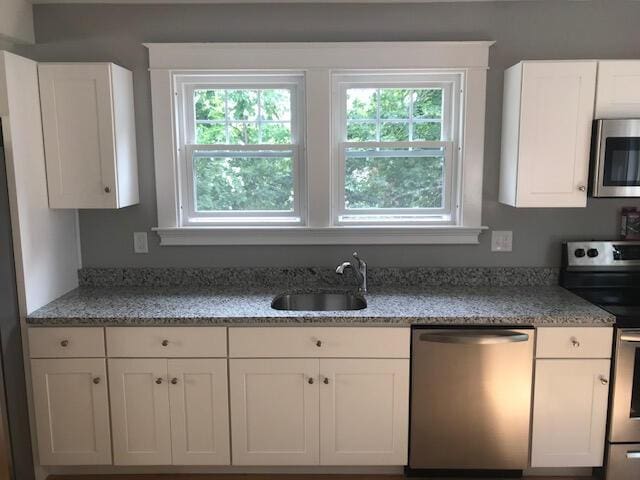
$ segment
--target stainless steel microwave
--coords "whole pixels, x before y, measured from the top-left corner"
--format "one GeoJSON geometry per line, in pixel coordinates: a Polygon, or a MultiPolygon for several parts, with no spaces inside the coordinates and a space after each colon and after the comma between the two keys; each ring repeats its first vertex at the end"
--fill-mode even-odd
{"type": "Polygon", "coordinates": [[[594,121],[591,171],[592,185],[591,192],[593,197],[640,197],[640,119],[602,119],[594,121]]]}

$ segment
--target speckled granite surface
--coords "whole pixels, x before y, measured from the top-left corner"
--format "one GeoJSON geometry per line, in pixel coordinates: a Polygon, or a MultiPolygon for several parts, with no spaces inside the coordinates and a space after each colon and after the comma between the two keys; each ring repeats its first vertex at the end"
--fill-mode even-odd
{"type": "Polygon", "coordinates": [[[512,287],[483,286],[479,287],[448,286],[424,287],[417,288],[374,289],[367,297],[368,308],[358,311],[334,312],[297,312],[272,310],[270,306],[271,298],[283,289],[266,288],[245,290],[193,287],[85,287],[75,290],[30,315],[27,321],[33,325],[312,325],[330,325],[405,326],[413,324],[458,325],[512,325],[607,326],[613,323],[614,317],[558,286],[512,287]]]}
{"type": "MultiPolygon", "coordinates": [[[[335,274],[335,269],[322,267],[250,268],[84,268],[79,271],[80,286],[101,287],[135,286],[148,287],[215,287],[228,287],[235,286],[265,288],[284,288],[306,286],[319,286],[340,287],[353,285],[353,277],[349,274],[341,276],[335,274]]],[[[387,267],[369,267],[368,274],[369,286],[391,286],[395,287],[418,286],[422,287],[450,285],[461,286],[527,286],[544,285],[549,286],[558,284],[559,269],[543,267],[460,267],[456,268],[432,267],[399,268],[387,267]]]]}

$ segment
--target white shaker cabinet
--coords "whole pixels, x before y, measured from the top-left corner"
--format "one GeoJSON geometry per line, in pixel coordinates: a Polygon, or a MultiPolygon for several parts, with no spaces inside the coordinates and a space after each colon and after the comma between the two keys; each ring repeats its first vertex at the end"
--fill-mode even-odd
{"type": "Polygon", "coordinates": [[[49,201],[50,208],[121,208],[139,203],[137,160],[132,75],[130,71],[111,63],[42,63],[38,66],[49,201]]]}
{"type": "Polygon", "coordinates": [[[407,461],[409,386],[409,359],[320,359],[320,463],[324,465],[405,465],[407,461]]]}
{"type": "Polygon", "coordinates": [[[524,61],[506,70],[504,81],[500,183],[500,202],[516,207],[586,207],[590,144],[594,107],[597,61],[524,61]]]}
{"type": "Polygon", "coordinates": [[[35,416],[40,463],[44,465],[88,465],[111,464],[111,446],[109,422],[109,408],[105,358],[75,358],[61,359],[31,359],[31,368],[35,416]]]}
{"type": "Polygon", "coordinates": [[[114,457],[114,465],[163,465],[172,464],[169,396],[167,374],[167,359],[108,359],[114,457]]]}
{"type": "Polygon", "coordinates": [[[607,60],[598,62],[598,79],[596,96],[595,119],[627,118],[640,118],[640,60],[607,60]]]}
{"type": "Polygon", "coordinates": [[[229,368],[233,461],[234,465],[317,465],[319,461],[319,359],[231,359],[229,368]]]}

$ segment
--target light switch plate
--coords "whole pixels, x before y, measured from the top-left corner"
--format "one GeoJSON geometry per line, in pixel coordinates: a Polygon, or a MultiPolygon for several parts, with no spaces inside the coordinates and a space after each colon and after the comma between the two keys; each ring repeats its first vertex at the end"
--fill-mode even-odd
{"type": "Polygon", "coordinates": [[[491,240],[491,252],[512,252],[513,235],[513,231],[492,231],[491,240]]]}
{"type": "Polygon", "coordinates": [[[134,253],[148,253],[148,239],[147,232],[134,232],[134,253]]]}

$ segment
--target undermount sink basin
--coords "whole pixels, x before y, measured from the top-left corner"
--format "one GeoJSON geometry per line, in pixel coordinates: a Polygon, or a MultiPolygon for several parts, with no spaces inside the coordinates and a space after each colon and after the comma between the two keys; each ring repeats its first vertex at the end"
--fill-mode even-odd
{"type": "Polygon", "coordinates": [[[274,298],[271,305],[272,309],[281,310],[310,311],[337,311],[360,310],[367,307],[367,303],[365,298],[359,294],[348,292],[333,293],[324,292],[320,293],[309,293],[281,294],[274,298]]]}

